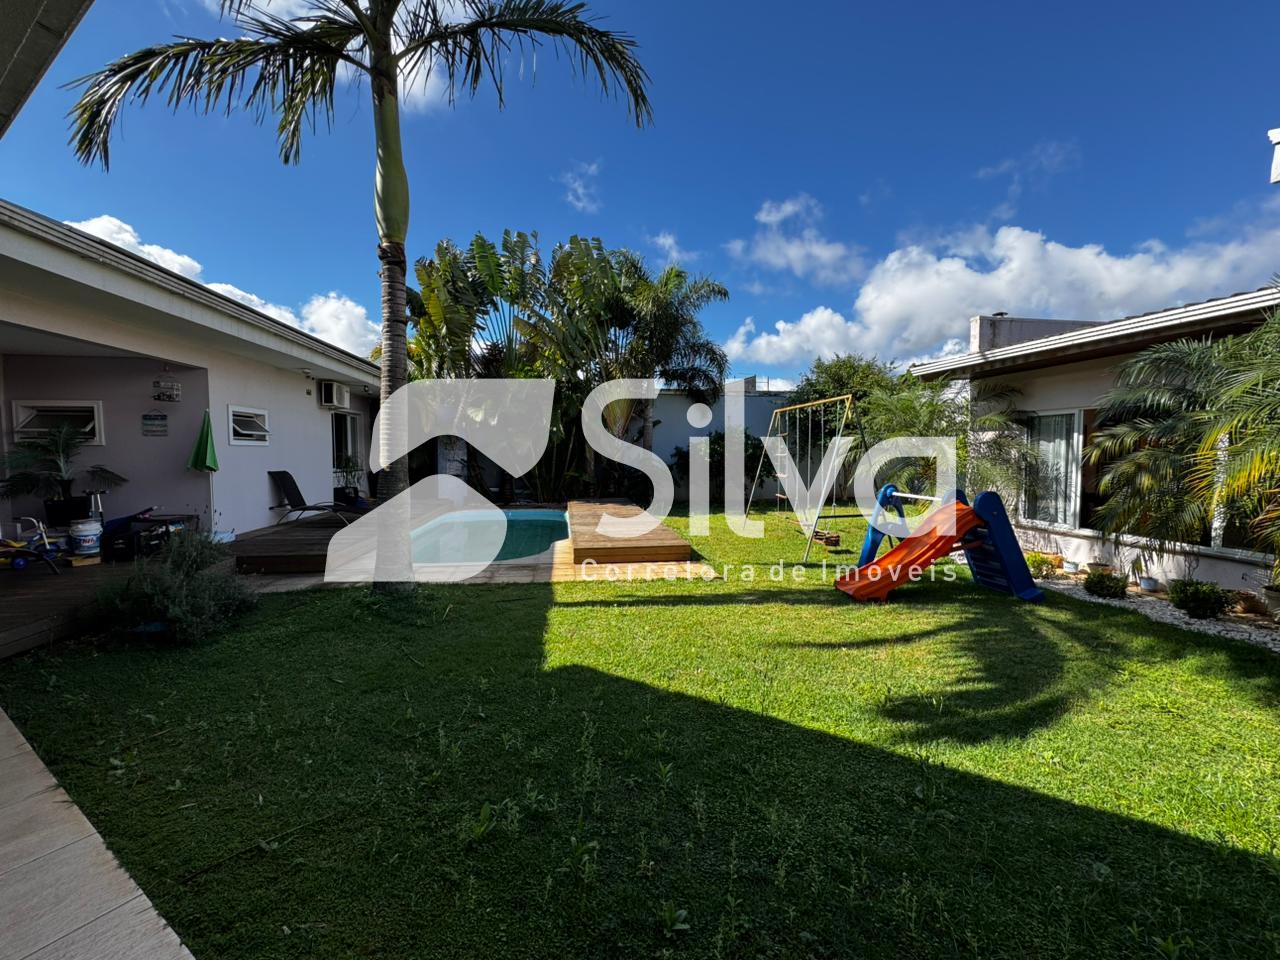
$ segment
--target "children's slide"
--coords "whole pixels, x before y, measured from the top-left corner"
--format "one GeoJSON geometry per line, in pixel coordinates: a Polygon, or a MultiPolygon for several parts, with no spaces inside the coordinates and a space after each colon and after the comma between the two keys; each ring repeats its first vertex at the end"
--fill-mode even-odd
{"type": "Polygon", "coordinates": [[[987,588],[1011,594],[1023,600],[1035,602],[1044,598],[1042,592],[1035,586],[1001,500],[996,492],[984,492],[977,497],[972,507],[965,503],[962,492],[955,499],[945,502],[929,514],[911,536],[904,539],[883,556],[866,564],[835,582],[836,588],[860,601],[883,600],[900,583],[919,579],[923,570],[942,557],[958,549],[964,550],[974,581],[987,588]]]}

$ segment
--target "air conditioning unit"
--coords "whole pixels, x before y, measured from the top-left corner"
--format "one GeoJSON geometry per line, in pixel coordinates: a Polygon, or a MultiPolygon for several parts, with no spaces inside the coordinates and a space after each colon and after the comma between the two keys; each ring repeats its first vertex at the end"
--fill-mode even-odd
{"type": "Polygon", "coordinates": [[[318,381],[319,405],[326,408],[345,408],[349,406],[350,398],[350,390],[347,385],[333,381],[318,381]]]}

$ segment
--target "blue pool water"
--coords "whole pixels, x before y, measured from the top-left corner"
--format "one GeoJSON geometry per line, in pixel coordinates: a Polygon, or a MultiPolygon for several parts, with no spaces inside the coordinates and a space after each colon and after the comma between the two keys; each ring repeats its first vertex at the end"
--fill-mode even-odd
{"type": "MultiPolygon", "coordinates": [[[[438,518],[415,530],[412,536],[414,563],[443,564],[479,562],[492,553],[495,542],[494,530],[486,511],[460,511],[438,518]]],[[[556,509],[503,510],[508,525],[495,561],[513,560],[535,556],[548,550],[555,541],[567,538],[569,534],[566,514],[556,509]]]]}

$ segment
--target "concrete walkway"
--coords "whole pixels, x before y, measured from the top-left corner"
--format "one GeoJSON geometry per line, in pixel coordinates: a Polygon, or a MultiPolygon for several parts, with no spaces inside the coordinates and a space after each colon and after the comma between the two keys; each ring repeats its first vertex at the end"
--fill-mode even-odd
{"type": "Polygon", "coordinates": [[[0,960],[190,960],[191,955],[103,843],[102,838],[66,794],[4,713],[0,710],[0,960]]]}

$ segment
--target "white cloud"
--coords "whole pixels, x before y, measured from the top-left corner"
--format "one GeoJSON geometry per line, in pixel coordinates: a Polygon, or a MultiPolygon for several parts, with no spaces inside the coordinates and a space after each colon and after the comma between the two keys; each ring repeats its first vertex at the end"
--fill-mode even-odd
{"type": "MultiPolygon", "coordinates": [[[[266,315],[295,327],[358,355],[367,356],[379,336],[380,326],[368,317],[365,307],[336,292],[313,296],[299,311],[267,300],[228,283],[210,282],[204,284],[210,289],[266,315]]],[[[67,224],[136,254],[192,280],[203,283],[201,264],[193,258],[161,246],[143,243],[137,231],[130,225],[112,216],[104,215],[67,224]]]]}
{"type": "Polygon", "coordinates": [[[295,311],[288,307],[271,303],[254,294],[250,293],[230,284],[216,282],[206,284],[212,290],[266,315],[285,323],[301,328],[301,324],[295,311]]]}
{"type": "Polygon", "coordinates": [[[800,216],[811,219],[818,219],[822,213],[821,207],[815,199],[806,193],[802,193],[782,201],[765,200],[755,217],[757,222],[770,226],[776,226],[789,219],[800,216]]]}
{"type": "Polygon", "coordinates": [[[1105,320],[1254,288],[1263,285],[1280,264],[1280,214],[1264,205],[1264,216],[1219,242],[1192,241],[1174,248],[1152,239],[1128,253],[1111,253],[1098,244],[1071,246],[1051,241],[1041,233],[1015,226],[979,227],[906,245],[891,252],[869,271],[848,317],[823,305],[792,321],[778,321],[771,330],[757,330],[754,320],[747,319],[725,344],[731,359],[777,364],[806,363],[815,357],[853,351],[889,359],[930,356],[967,341],[968,317],[1004,310],[1016,316],[1088,320],[1105,320]]]}
{"type": "Polygon", "coordinates": [[[663,231],[649,238],[649,242],[659,249],[664,255],[668,264],[690,263],[698,259],[700,255],[697,251],[686,250],[680,247],[676,236],[673,232],[663,231]]]}
{"type": "Polygon", "coordinates": [[[269,316],[358,355],[366,357],[379,339],[380,326],[369,318],[365,307],[336,292],[313,296],[302,308],[300,313],[289,307],[268,302],[256,295],[224,283],[209,283],[209,288],[269,316]]]}
{"type": "Polygon", "coordinates": [[[362,356],[367,356],[378,340],[380,333],[380,326],[369,318],[365,307],[346,297],[332,291],[326,294],[313,296],[302,308],[302,329],[314,335],[362,356]]]}
{"type": "Polygon", "coordinates": [[[1017,214],[1017,206],[1028,184],[1041,187],[1052,177],[1075,165],[1079,160],[1079,149],[1073,141],[1042,140],[1033,145],[1029,150],[1019,156],[1009,157],[995,164],[981,168],[974,175],[979,179],[1009,178],[1004,197],[991,212],[992,219],[1006,221],[1012,219],[1017,214]]]}
{"type": "Polygon", "coordinates": [[[599,212],[603,205],[599,197],[598,181],[601,165],[599,161],[589,163],[578,163],[559,177],[559,182],[566,187],[565,201],[576,210],[583,213],[593,214],[599,212]]]}
{"type": "Polygon", "coordinates": [[[822,208],[813,197],[803,193],[781,201],[766,200],[754,216],[761,226],[750,240],[736,238],[726,243],[726,251],[736,260],[777,271],[783,271],[825,285],[838,286],[855,282],[866,269],[858,248],[825,237],[815,224],[822,217],[822,208]]]}
{"type": "Polygon", "coordinates": [[[777,321],[770,332],[758,332],[753,318],[747,318],[725,344],[725,350],[731,361],[747,360],[762,364],[779,365],[794,363],[806,363],[816,357],[827,359],[840,353],[861,352],[859,330],[837,311],[825,306],[820,306],[806,313],[798,321],[777,321]]]}
{"type": "Polygon", "coordinates": [[[103,215],[78,222],[67,221],[68,225],[104,240],[188,278],[197,279],[202,271],[202,265],[195,259],[167,248],[152,244],[144,244],[136,230],[130,225],[110,215],[103,215]]]}

